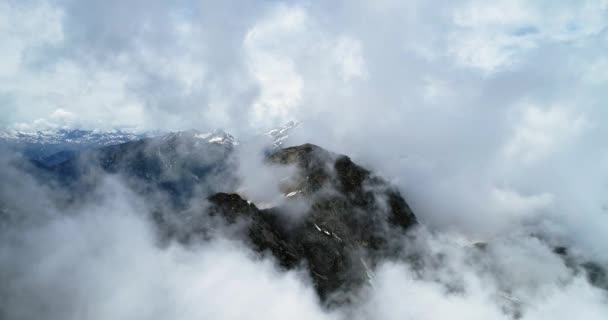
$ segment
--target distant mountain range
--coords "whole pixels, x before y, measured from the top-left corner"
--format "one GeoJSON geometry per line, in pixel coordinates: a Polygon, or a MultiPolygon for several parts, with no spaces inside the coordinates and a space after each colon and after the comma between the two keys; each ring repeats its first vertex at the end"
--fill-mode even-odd
{"type": "Polygon", "coordinates": [[[40,160],[59,152],[70,152],[119,144],[152,136],[154,134],[148,133],[143,134],[124,131],[99,131],[75,129],[74,130],[62,129],[57,130],[48,130],[31,132],[14,130],[8,130],[0,131],[0,147],[6,147],[19,150],[29,158],[40,160]]]}
{"type": "Polygon", "coordinates": [[[71,145],[94,146],[100,146],[123,143],[129,141],[136,140],[150,135],[148,134],[137,134],[132,132],[122,131],[99,131],[75,129],[74,130],[62,129],[56,130],[48,130],[31,132],[14,130],[8,130],[0,131],[0,140],[6,143],[23,144],[54,145],[71,145]]]}
{"type": "MultiPolygon", "coordinates": [[[[146,132],[135,132],[120,130],[101,131],[97,130],[69,129],[58,129],[56,130],[29,131],[9,130],[0,130],[0,147],[17,149],[30,158],[42,161],[60,152],[74,152],[125,143],[142,139],[163,136],[167,138],[178,135],[189,135],[211,143],[239,145],[239,140],[219,129],[208,132],[199,131],[194,129],[180,132],[164,132],[160,131],[146,132]]],[[[298,126],[299,122],[292,121],[260,135],[268,138],[271,145],[278,147],[282,145],[291,130],[298,126]]]]}

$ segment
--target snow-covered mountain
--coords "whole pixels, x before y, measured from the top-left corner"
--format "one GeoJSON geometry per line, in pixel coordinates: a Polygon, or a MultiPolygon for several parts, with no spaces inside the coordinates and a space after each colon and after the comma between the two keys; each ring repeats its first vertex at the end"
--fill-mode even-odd
{"type": "MultiPolygon", "coordinates": [[[[0,148],[6,147],[19,150],[28,158],[43,162],[53,164],[64,159],[74,152],[78,152],[131,142],[147,138],[156,138],[169,141],[177,139],[181,141],[190,140],[197,145],[207,143],[229,147],[237,147],[241,142],[232,135],[220,129],[209,131],[202,131],[194,129],[175,132],[137,132],[117,130],[103,131],[98,130],[68,129],[60,129],[58,130],[24,131],[12,130],[0,130],[0,148]]],[[[270,139],[269,144],[276,148],[283,147],[286,140],[293,129],[299,126],[301,122],[291,121],[283,125],[263,133],[264,139],[270,139]]]]}
{"type": "Polygon", "coordinates": [[[289,137],[289,133],[295,128],[301,124],[297,121],[290,121],[284,125],[271,130],[266,133],[273,141],[273,146],[276,148],[283,146],[284,140],[289,137]]]}
{"type": "Polygon", "coordinates": [[[113,145],[135,140],[150,136],[150,134],[142,134],[125,131],[113,130],[115,131],[99,131],[75,129],[75,130],[60,129],[58,130],[46,130],[42,131],[28,132],[13,130],[0,131],[0,142],[24,145],[32,144],[47,145],[60,145],[101,146],[113,145]]]}
{"type": "Polygon", "coordinates": [[[61,152],[78,152],[84,150],[120,144],[156,135],[152,133],[139,133],[117,130],[106,131],[73,129],[60,129],[58,130],[47,130],[30,132],[14,130],[8,130],[0,131],[0,148],[6,148],[20,150],[22,154],[29,158],[40,161],[46,158],[61,152]]]}
{"type": "MultiPolygon", "coordinates": [[[[84,147],[99,147],[119,144],[144,138],[159,136],[165,136],[168,140],[170,137],[184,135],[199,138],[211,143],[239,145],[239,140],[220,129],[207,132],[194,129],[184,131],[165,133],[161,131],[137,133],[128,131],[116,130],[106,131],[74,129],[60,129],[58,130],[24,131],[14,130],[0,130],[0,144],[6,144],[26,146],[29,145],[59,145],[75,147],[77,149],[84,147]]],[[[291,130],[300,125],[300,122],[294,121],[290,121],[284,125],[273,129],[264,134],[272,139],[272,144],[276,147],[282,146],[284,140],[287,139],[291,130]]]]}
{"type": "MultiPolygon", "coordinates": [[[[120,130],[101,131],[97,130],[69,129],[59,129],[57,130],[23,131],[15,130],[0,130],[0,144],[6,144],[22,146],[34,145],[43,146],[62,146],[71,149],[92,148],[119,144],[144,138],[159,136],[164,136],[168,138],[178,135],[193,136],[211,143],[239,145],[239,141],[233,136],[219,129],[207,132],[193,129],[185,131],[173,132],[168,133],[159,131],[155,132],[136,132],[120,130]]],[[[290,131],[299,126],[301,122],[291,121],[286,124],[273,129],[264,134],[271,138],[273,146],[278,147],[282,146],[285,139],[289,137],[290,131]]]]}
{"type": "Polygon", "coordinates": [[[191,130],[176,132],[172,132],[161,137],[165,140],[170,140],[178,138],[183,139],[193,139],[201,142],[224,145],[229,146],[236,146],[240,144],[239,140],[233,136],[220,129],[208,132],[202,132],[198,130],[192,129],[191,130]]]}

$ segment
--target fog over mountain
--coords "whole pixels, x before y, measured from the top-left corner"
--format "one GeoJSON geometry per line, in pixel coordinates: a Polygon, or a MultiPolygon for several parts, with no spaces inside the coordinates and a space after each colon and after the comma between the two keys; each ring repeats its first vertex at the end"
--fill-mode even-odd
{"type": "Polygon", "coordinates": [[[608,134],[608,58],[608,3],[602,0],[562,1],[303,1],[140,1],[0,0],[0,319],[461,319],[607,319],[608,305],[608,150],[604,139],[608,134]]]}

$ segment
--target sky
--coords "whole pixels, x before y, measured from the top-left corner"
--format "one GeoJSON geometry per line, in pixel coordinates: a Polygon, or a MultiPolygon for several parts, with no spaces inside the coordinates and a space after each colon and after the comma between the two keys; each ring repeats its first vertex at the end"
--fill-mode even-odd
{"type": "MultiPolygon", "coordinates": [[[[0,2],[0,128],[30,131],[63,128],[149,130],[223,129],[242,139],[293,120],[302,121],[287,143],[311,142],[349,156],[398,185],[424,226],[443,235],[427,244],[437,250],[452,252],[453,243],[499,242],[538,232],[558,243],[566,243],[581,255],[608,263],[608,125],[608,56],[608,0],[551,1],[547,0],[363,1],[142,1],[4,0],[0,2]]],[[[460,311],[464,317],[497,318],[496,310],[487,306],[488,290],[456,253],[452,262],[472,288],[470,295],[447,299],[431,282],[419,282],[397,265],[386,265],[379,273],[379,290],[357,314],[384,314],[382,318],[441,318],[460,311]],[[415,314],[421,311],[398,305],[402,294],[425,306],[446,303],[446,314],[415,314]]],[[[529,319],[562,316],[589,309],[589,320],[607,310],[579,277],[557,295],[521,289],[541,306],[528,313],[529,319]],[[566,311],[564,301],[575,305],[566,311]]],[[[295,273],[277,283],[260,281],[254,274],[275,275],[272,266],[254,261],[241,281],[269,286],[270,293],[288,286],[292,301],[308,301],[310,317],[340,317],[320,310],[307,286],[295,273]]],[[[527,256],[546,257],[528,270],[546,270],[552,261],[533,239],[526,239],[504,251],[524,262],[527,256]]],[[[141,252],[160,255],[167,269],[143,268],[151,274],[180,268],[181,250],[159,253],[143,242],[141,252]]],[[[188,265],[222,272],[204,261],[228,245],[221,242],[188,265]]],[[[227,266],[251,261],[240,249],[226,259],[227,266]]],[[[553,284],[566,272],[554,267],[542,281],[553,284]]],[[[62,234],[49,226],[42,235],[54,241],[62,234]]],[[[179,292],[180,286],[170,281],[161,284],[179,292]]],[[[109,262],[121,251],[109,251],[109,262]]],[[[102,280],[90,284],[104,290],[102,280]]],[[[83,218],[76,223],[96,224],[83,218]]],[[[542,278],[543,272],[529,273],[542,278]]]]}
{"type": "MultiPolygon", "coordinates": [[[[598,0],[573,1],[452,1],[448,4],[425,1],[335,1],[331,3],[308,1],[230,1],[221,3],[202,1],[5,1],[0,5],[2,60],[0,78],[4,128],[36,129],[50,127],[123,128],[180,130],[184,128],[224,128],[243,133],[296,119],[325,124],[330,113],[357,127],[365,115],[369,127],[394,121],[402,124],[421,123],[435,128],[449,121],[463,126],[465,121],[482,120],[492,124],[482,128],[496,133],[520,118],[525,122],[538,118],[535,130],[559,130],[570,136],[582,131],[586,122],[602,115],[601,106],[608,63],[603,54],[606,44],[606,2],[598,0]],[[566,129],[558,122],[577,118],[566,129]]],[[[537,157],[515,144],[510,152],[530,158],[537,157]]]]}

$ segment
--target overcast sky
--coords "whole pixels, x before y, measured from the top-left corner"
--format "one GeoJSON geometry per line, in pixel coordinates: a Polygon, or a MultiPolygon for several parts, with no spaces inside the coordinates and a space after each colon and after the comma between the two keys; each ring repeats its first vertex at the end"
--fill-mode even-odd
{"type": "MultiPolygon", "coordinates": [[[[261,128],[296,119],[326,124],[327,120],[350,122],[342,131],[365,124],[402,123],[404,132],[413,124],[434,128],[478,120],[483,129],[495,132],[518,121],[535,131],[556,130],[566,138],[578,135],[605,114],[602,107],[605,96],[602,89],[608,80],[607,37],[607,2],[602,0],[568,1],[383,1],[128,1],[10,0],[0,3],[0,105],[2,109],[1,127],[31,129],[58,127],[172,129],[221,127],[237,131],[261,128]]],[[[540,139],[520,133],[508,151],[532,160],[552,148],[540,139]],[[528,138],[544,146],[532,153],[521,145],[528,138]]]]}

